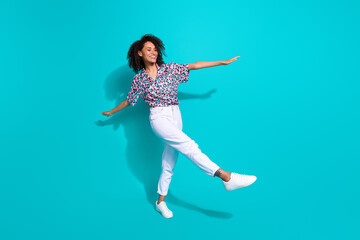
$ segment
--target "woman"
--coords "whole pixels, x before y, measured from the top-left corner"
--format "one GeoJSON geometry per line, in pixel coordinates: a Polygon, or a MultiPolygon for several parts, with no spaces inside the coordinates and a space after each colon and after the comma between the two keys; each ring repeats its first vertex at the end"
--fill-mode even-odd
{"type": "Polygon", "coordinates": [[[229,64],[241,56],[235,57],[225,61],[202,61],[188,64],[168,63],[163,63],[164,46],[163,42],[158,38],[149,34],[145,34],[140,40],[133,43],[128,52],[127,58],[130,66],[136,74],[133,79],[131,89],[127,96],[126,100],[110,111],[102,112],[103,115],[109,116],[131,105],[134,106],[140,96],[150,108],[150,115],[149,117],[151,126],[156,135],[164,141],[164,149],[162,157],[162,170],[158,185],[158,191],[159,197],[156,203],[156,210],[160,212],[165,218],[170,218],[174,215],[168,208],[164,200],[169,188],[174,166],[178,157],[179,152],[185,155],[199,167],[208,175],[222,179],[225,189],[228,191],[247,186],[256,181],[256,176],[244,175],[225,171],[209,159],[199,148],[197,144],[182,131],[182,123],[181,114],[178,105],[177,88],[180,83],[184,83],[188,81],[189,71],[204,68],[229,64]]]}

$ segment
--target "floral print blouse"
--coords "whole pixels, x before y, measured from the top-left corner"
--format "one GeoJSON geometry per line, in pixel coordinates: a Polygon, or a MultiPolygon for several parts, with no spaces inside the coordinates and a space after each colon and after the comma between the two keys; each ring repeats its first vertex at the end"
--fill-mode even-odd
{"type": "Polygon", "coordinates": [[[153,77],[148,76],[144,68],[140,72],[134,76],[131,88],[127,96],[127,100],[129,101],[132,106],[134,106],[139,98],[140,96],[149,107],[162,107],[172,105],[178,105],[179,103],[177,93],[178,84],[188,82],[189,78],[189,64],[183,64],[175,63],[169,62],[171,63],[165,63],[160,66],[156,63],[157,69],[157,75],[156,79],[151,78],[153,77]]]}

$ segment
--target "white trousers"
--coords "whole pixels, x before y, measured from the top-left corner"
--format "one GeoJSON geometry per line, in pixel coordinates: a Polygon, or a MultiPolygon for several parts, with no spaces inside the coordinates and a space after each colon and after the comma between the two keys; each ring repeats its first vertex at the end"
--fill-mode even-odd
{"type": "Polygon", "coordinates": [[[197,144],[182,131],[182,120],[180,110],[177,105],[168,106],[168,107],[158,107],[150,108],[150,115],[149,117],[151,126],[156,135],[164,141],[164,150],[162,156],[162,170],[158,185],[158,194],[165,196],[167,195],[173,172],[174,167],[178,157],[179,152],[186,156],[188,158],[207,174],[213,177],[215,173],[220,167],[210,160],[206,155],[202,153],[197,144]]]}

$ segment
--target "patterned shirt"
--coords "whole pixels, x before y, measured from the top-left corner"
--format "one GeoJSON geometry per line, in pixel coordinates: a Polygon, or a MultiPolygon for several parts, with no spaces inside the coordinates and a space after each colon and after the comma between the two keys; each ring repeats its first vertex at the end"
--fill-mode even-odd
{"type": "Polygon", "coordinates": [[[188,82],[189,78],[189,64],[182,64],[169,62],[160,66],[156,62],[157,70],[157,75],[156,79],[151,78],[146,72],[144,67],[140,72],[134,76],[132,83],[131,89],[127,96],[127,99],[133,107],[136,103],[140,96],[149,107],[162,107],[172,105],[178,105],[179,103],[177,93],[178,84],[188,82]]]}

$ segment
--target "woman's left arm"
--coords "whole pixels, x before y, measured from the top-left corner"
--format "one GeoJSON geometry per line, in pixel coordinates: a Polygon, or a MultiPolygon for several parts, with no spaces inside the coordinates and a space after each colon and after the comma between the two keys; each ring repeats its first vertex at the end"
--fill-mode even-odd
{"type": "Polygon", "coordinates": [[[189,64],[189,70],[193,70],[205,68],[217,66],[222,65],[227,65],[237,60],[237,58],[240,58],[240,56],[236,56],[228,60],[222,61],[201,61],[189,64]]]}

